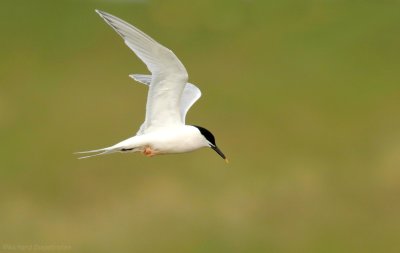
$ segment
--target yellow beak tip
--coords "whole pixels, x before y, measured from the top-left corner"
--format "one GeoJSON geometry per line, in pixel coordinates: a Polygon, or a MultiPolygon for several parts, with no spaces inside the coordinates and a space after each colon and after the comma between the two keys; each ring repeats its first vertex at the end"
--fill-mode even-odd
{"type": "Polygon", "coordinates": [[[224,159],[226,163],[229,163],[229,160],[226,158],[224,159]]]}

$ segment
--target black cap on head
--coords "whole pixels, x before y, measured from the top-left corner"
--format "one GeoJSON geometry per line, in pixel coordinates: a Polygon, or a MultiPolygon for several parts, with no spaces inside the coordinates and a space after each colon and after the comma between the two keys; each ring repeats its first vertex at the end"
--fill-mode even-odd
{"type": "Polygon", "coordinates": [[[226,162],[228,161],[223,153],[217,146],[215,142],[215,138],[212,133],[208,130],[202,127],[193,125],[194,127],[198,128],[201,134],[212,144],[211,147],[211,148],[219,154],[226,162]]]}
{"type": "Polygon", "coordinates": [[[216,145],[215,141],[215,137],[213,135],[210,131],[202,127],[193,125],[194,127],[198,128],[200,132],[211,144],[216,145]]]}

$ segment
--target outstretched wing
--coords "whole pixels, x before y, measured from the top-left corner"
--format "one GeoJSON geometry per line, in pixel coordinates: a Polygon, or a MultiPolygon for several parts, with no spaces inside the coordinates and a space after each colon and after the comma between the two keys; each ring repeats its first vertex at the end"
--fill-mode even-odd
{"type": "Polygon", "coordinates": [[[145,124],[142,131],[151,131],[157,128],[173,125],[183,124],[184,120],[181,116],[179,107],[182,93],[188,78],[187,72],[184,66],[171,50],[163,46],[135,27],[120,19],[114,16],[104,12],[96,10],[99,15],[124,39],[125,43],[146,65],[149,70],[152,74],[151,84],[149,90],[147,99],[145,124]]]}
{"type": "MultiPolygon", "coordinates": [[[[181,96],[180,105],[180,112],[183,122],[185,122],[185,118],[188,111],[191,107],[201,96],[201,92],[199,88],[193,84],[189,83],[186,83],[183,92],[181,96]]],[[[152,76],[150,75],[138,74],[131,74],[133,75],[129,75],[132,79],[148,86],[150,86],[152,78],[152,76]]]]}
{"type": "Polygon", "coordinates": [[[185,121],[186,115],[188,111],[192,106],[201,96],[201,92],[199,88],[193,84],[189,83],[186,83],[184,90],[181,97],[180,106],[180,113],[184,123],[185,121]]]}

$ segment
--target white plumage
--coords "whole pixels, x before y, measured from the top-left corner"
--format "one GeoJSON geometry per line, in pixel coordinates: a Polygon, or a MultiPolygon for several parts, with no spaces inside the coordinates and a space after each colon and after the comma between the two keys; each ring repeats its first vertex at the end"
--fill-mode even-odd
{"type": "Polygon", "coordinates": [[[192,151],[202,147],[210,147],[216,151],[219,155],[227,161],[226,158],[216,145],[214,137],[207,129],[197,126],[185,125],[185,121],[186,115],[191,106],[200,98],[201,92],[195,85],[187,82],[188,78],[187,72],[184,66],[171,50],[163,46],[135,27],[120,19],[103,11],[95,10],[124,40],[125,44],[144,62],[152,75],[135,74],[129,76],[139,82],[149,86],[146,108],[146,113],[145,120],[139,129],[136,135],[110,147],[77,153],[97,153],[79,158],[84,158],[117,152],[141,152],[147,156],[151,156],[159,154],[176,153],[180,153],[192,151]]]}

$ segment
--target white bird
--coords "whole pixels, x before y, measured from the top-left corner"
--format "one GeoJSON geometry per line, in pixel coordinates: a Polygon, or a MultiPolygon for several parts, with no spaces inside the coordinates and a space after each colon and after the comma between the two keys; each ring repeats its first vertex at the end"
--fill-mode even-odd
{"type": "Polygon", "coordinates": [[[145,63],[152,75],[134,74],[129,76],[139,82],[149,86],[147,99],[145,120],[139,129],[136,135],[109,147],[90,151],[76,152],[80,154],[85,153],[97,153],[79,158],[85,158],[118,152],[140,152],[149,157],[160,154],[180,153],[189,152],[204,147],[209,147],[214,150],[227,162],[226,158],[222,151],[217,147],[213,134],[203,127],[185,124],[185,117],[189,109],[201,97],[201,91],[193,84],[187,83],[188,75],[184,66],[171,50],[163,46],[135,27],[116,17],[102,11],[95,10],[124,40],[125,44],[145,63]]]}

